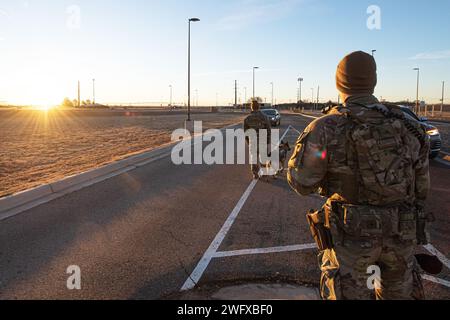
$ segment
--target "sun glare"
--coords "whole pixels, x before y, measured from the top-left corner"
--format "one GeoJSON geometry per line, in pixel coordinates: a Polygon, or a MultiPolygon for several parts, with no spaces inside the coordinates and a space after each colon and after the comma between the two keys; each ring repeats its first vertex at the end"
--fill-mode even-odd
{"type": "Polygon", "coordinates": [[[35,109],[45,112],[47,112],[53,109],[55,107],[49,106],[40,106],[35,109]]]}

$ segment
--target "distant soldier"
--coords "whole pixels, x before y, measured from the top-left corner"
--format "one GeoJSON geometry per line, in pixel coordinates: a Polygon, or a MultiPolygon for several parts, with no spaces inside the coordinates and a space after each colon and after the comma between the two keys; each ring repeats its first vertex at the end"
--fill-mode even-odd
{"type": "Polygon", "coordinates": [[[260,111],[260,106],[257,100],[253,100],[251,104],[251,114],[245,119],[244,124],[244,130],[247,134],[249,129],[254,129],[257,135],[257,141],[252,141],[247,137],[246,139],[247,143],[257,143],[257,146],[253,146],[256,151],[255,154],[250,154],[251,160],[253,159],[251,166],[251,169],[254,179],[259,179],[260,177],[261,164],[260,157],[260,130],[267,130],[267,145],[270,145],[271,141],[271,124],[269,119],[264,113],[260,111]]]}
{"type": "Polygon", "coordinates": [[[407,119],[401,111],[395,106],[381,104],[373,95],[377,82],[376,63],[372,56],[363,52],[354,52],[343,59],[338,66],[336,78],[337,86],[344,104],[331,109],[327,115],[313,122],[299,138],[294,154],[289,164],[288,180],[292,188],[300,194],[307,195],[317,192],[328,199],[327,204],[319,212],[311,212],[308,217],[315,238],[319,246],[322,275],[321,282],[321,294],[323,299],[399,299],[424,298],[413,294],[417,288],[421,288],[420,276],[415,272],[416,260],[413,255],[416,244],[426,244],[429,239],[424,226],[429,220],[423,208],[430,188],[429,167],[429,141],[426,134],[419,124],[407,119]],[[379,282],[371,280],[377,269],[381,272],[379,282]]]}

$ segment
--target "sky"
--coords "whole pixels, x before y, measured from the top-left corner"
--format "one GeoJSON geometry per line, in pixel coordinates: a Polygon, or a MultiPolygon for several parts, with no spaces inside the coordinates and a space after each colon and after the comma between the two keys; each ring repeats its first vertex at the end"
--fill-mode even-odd
{"type": "Polygon", "coordinates": [[[225,105],[234,102],[234,81],[238,80],[238,97],[241,101],[252,96],[252,66],[261,67],[256,73],[256,94],[271,103],[271,82],[274,87],[274,98],[277,103],[296,101],[298,92],[298,78],[302,76],[302,98],[310,101],[320,85],[320,101],[337,100],[335,81],[336,66],[346,54],[358,50],[369,52],[376,49],[379,82],[375,95],[380,98],[395,101],[407,99],[414,101],[416,94],[416,67],[420,67],[420,98],[429,103],[439,103],[441,97],[442,81],[446,81],[446,102],[450,102],[450,0],[421,1],[415,0],[188,0],[27,0],[0,0],[0,103],[43,105],[60,103],[64,97],[76,98],[78,79],[81,83],[82,100],[92,99],[92,79],[96,78],[96,99],[98,103],[113,104],[139,103],[168,104],[172,85],[174,103],[181,104],[187,101],[187,50],[188,18],[197,17],[202,20],[191,25],[192,104],[209,105],[225,105]]]}

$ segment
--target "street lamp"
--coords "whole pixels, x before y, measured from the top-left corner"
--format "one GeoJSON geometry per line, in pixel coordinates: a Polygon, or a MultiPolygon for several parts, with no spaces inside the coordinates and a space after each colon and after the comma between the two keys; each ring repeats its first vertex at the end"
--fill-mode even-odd
{"type": "Polygon", "coordinates": [[[244,98],[244,104],[246,110],[247,98],[247,87],[244,87],[244,93],[245,91],[244,98]]]}
{"type": "Polygon", "coordinates": [[[96,102],[95,99],[96,101],[95,94],[95,79],[93,79],[93,105],[95,106],[96,102]]]}
{"type": "Polygon", "coordinates": [[[169,85],[170,91],[170,102],[169,107],[172,107],[173,95],[173,86],[171,85],[169,85]]]}
{"type": "Polygon", "coordinates": [[[190,72],[191,67],[190,65],[190,61],[191,51],[190,53],[191,42],[190,38],[191,32],[190,33],[191,27],[191,22],[198,22],[201,20],[197,18],[190,18],[188,21],[188,121],[191,121],[191,116],[190,93],[191,95],[190,90],[191,85],[190,81],[191,77],[190,72]]]}
{"type": "Polygon", "coordinates": [[[378,51],[376,50],[372,50],[372,56],[374,56],[374,53],[378,51]]]}
{"type": "Polygon", "coordinates": [[[417,113],[419,110],[419,89],[420,73],[420,68],[415,68],[412,70],[417,71],[417,83],[416,100],[416,108],[415,112],[417,113]]]}
{"type": "Polygon", "coordinates": [[[299,86],[299,102],[301,102],[302,98],[302,82],[305,80],[302,78],[298,78],[299,86]]]}
{"type": "Polygon", "coordinates": [[[316,109],[319,109],[319,104],[320,90],[320,86],[318,86],[317,93],[317,102],[316,109]]]}
{"type": "Polygon", "coordinates": [[[255,100],[255,70],[259,69],[259,67],[253,67],[253,100],[255,100]]]}
{"type": "Polygon", "coordinates": [[[311,102],[313,105],[313,109],[315,109],[314,102],[314,88],[311,88],[312,93],[312,97],[311,102]]]}
{"type": "Polygon", "coordinates": [[[271,92],[271,99],[272,107],[274,107],[274,84],[273,82],[269,83],[271,84],[272,91],[271,92]]]}
{"type": "Polygon", "coordinates": [[[81,100],[80,95],[81,97],[80,90],[80,81],[78,81],[78,96],[77,107],[79,108],[81,107],[81,103],[80,98],[81,100]]]}

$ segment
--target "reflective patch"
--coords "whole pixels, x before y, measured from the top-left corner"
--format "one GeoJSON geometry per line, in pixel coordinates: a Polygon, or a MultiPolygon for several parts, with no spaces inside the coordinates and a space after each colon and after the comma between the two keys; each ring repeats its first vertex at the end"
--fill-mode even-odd
{"type": "Polygon", "coordinates": [[[316,157],[322,160],[326,160],[327,158],[327,152],[326,150],[324,151],[320,151],[316,152],[316,157]]]}

